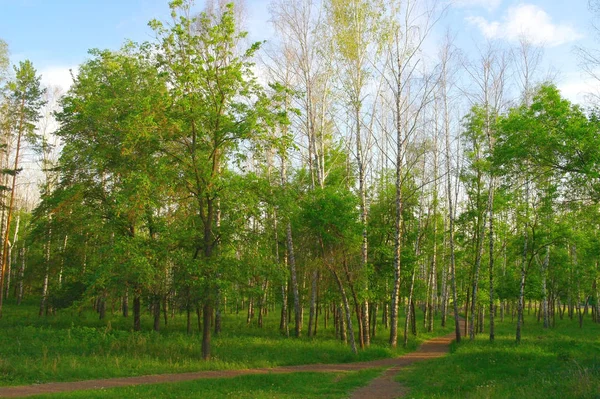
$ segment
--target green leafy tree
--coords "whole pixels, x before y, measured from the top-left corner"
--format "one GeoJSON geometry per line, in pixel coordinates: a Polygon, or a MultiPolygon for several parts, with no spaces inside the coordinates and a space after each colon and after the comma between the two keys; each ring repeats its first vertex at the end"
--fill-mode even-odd
{"type": "MultiPolygon", "coordinates": [[[[552,216],[557,210],[557,198],[564,197],[577,200],[576,196],[584,191],[577,187],[582,183],[588,193],[594,193],[594,184],[597,179],[597,137],[595,124],[580,109],[561,97],[559,91],[553,85],[543,85],[537,89],[530,104],[511,109],[509,113],[500,120],[498,140],[494,149],[494,159],[495,167],[505,178],[520,181],[515,177],[522,174],[526,177],[525,192],[514,196],[513,207],[518,210],[518,223],[523,231],[525,240],[520,262],[520,280],[516,340],[520,343],[527,277],[530,273],[531,265],[544,249],[549,256],[551,250],[546,248],[565,236],[553,227],[554,222],[552,216]]],[[[542,277],[546,274],[547,261],[542,268],[542,277]]]]}
{"type": "MultiPolygon", "coordinates": [[[[139,302],[143,291],[158,297],[160,289],[152,284],[162,280],[167,263],[160,249],[163,209],[167,200],[169,176],[164,157],[159,151],[160,133],[165,128],[163,116],[167,98],[165,82],[136,46],[129,44],[121,52],[91,51],[93,58],[82,66],[73,86],[62,101],[62,110],[57,116],[61,126],[57,134],[66,143],[60,161],[62,176],[61,187],[57,194],[72,192],[85,207],[73,209],[97,216],[102,234],[99,246],[115,251],[98,251],[110,255],[101,262],[105,264],[91,278],[89,291],[104,298],[108,290],[117,288],[124,294],[123,287],[131,287],[134,294],[134,329],[139,330],[140,307],[139,302]]],[[[52,202],[53,193],[49,192],[46,197],[52,202]]],[[[97,232],[87,231],[88,236],[97,232]]],[[[56,211],[51,209],[49,217],[56,211]]],[[[81,235],[81,230],[73,233],[81,235]]]]}
{"type": "Polygon", "coordinates": [[[190,256],[198,265],[199,278],[205,283],[202,290],[203,314],[204,322],[203,327],[202,356],[206,359],[210,357],[210,327],[216,296],[215,278],[218,274],[219,264],[219,245],[223,242],[217,219],[220,205],[230,199],[222,197],[226,170],[243,141],[252,139],[259,131],[267,99],[253,76],[251,58],[260,46],[257,42],[240,54],[237,45],[246,34],[238,31],[232,3],[213,13],[204,12],[196,17],[190,17],[192,2],[179,0],[170,3],[173,22],[170,28],[156,20],[149,23],[157,34],[160,41],[155,50],[159,71],[166,78],[172,103],[166,114],[170,124],[163,138],[163,150],[178,170],[180,186],[179,190],[190,196],[189,217],[193,219],[193,235],[186,246],[190,251],[190,256]]]}
{"type": "Polygon", "coordinates": [[[317,243],[323,264],[332,275],[336,281],[343,303],[350,343],[353,353],[357,352],[352,323],[352,315],[344,281],[345,276],[351,288],[353,284],[348,277],[351,273],[350,269],[356,262],[354,253],[361,236],[361,227],[357,210],[358,201],[356,197],[344,189],[326,186],[309,192],[302,207],[301,218],[309,235],[313,238],[313,242],[317,243]]]}

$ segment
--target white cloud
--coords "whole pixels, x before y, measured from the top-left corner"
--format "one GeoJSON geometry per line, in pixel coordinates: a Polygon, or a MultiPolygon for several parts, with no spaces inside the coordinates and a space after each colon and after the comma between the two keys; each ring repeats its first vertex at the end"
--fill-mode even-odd
{"type": "Polygon", "coordinates": [[[498,8],[502,1],[503,0],[453,0],[452,5],[456,7],[469,8],[482,7],[488,10],[494,10],[498,8]]]}
{"type": "Polygon", "coordinates": [[[60,87],[63,92],[65,92],[69,89],[73,82],[70,70],[72,69],[74,74],[77,75],[77,67],[49,66],[50,67],[41,68],[39,72],[42,76],[41,81],[43,85],[48,87],[53,86],[60,87]]]}
{"type": "Polygon", "coordinates": [[[477,26],[485,37],[491,39],[504,39],[509,41],[516,42],[523,36],[535,45],[545,45],[551,47],[557,46],[572,41],[578,40],[583,37],[572,27],[565,24],[553,24],[551,16],[541,8],[535,5],[529,4],[520,4],[509,8],[505,17],[500,21],[489,21],[482,17],[468,17],[467,21],[477,26]]]}
{"type": "Polygon", "coordinates": [[[600,82],[592,77],[586,76],[582,76],[578,73],[568,74],[566,79],[557,85],[558,89],[561,91],[561,95],[571,101],[571,102],[583,105],[588,105],[592,102],[597,102],[600,98],[600,82]]]}

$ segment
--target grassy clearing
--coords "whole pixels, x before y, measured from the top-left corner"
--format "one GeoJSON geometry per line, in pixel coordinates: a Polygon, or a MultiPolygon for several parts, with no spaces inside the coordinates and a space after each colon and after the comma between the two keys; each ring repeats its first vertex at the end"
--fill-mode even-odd
{"type": "Polygon", "coordinates": [[[147,399],[147,397],[176,399],[193,398],[201,398],[205,399],[233,397],[240,399],[293,398],[338,399],[347,397],[350,392],[366,384],[379,374],[381,370],[370,369],[357,372],[350,372],[341,374],[333,373],[305,373],[254,375],[241,376],[229,379],[221,379],[199,380],[177,383],[148,385],[110,389],[99,391],[81,391],[69,393],[35,396],[36,399],[46,398],[51,399],[61,398],[68,399],[105,399],[136,398],[147,399]]]}
{"type": "Polygon", "coordinates": [[[19,307],[9,304],[5,305],[4,316],[0,322],[0,341],[8,344],[0,345],[0,385],[18,385],[56,381],[66,381],[189,371],[235,369],[318,363],[342,363],[391,357],[415,349],[420,342],[433,336],[446,334],[448,330],[437,329],[434,334],[420,334],[418,339],[411,339],[409,348],[390,349],[387,344],[389,332],[378,326],[379,331],[371,347],[353,355],[348,347],[334,338],[333,326],[329,325],[327,330],[323,330],[321,317],[317,338],[286,338],[278,333],[278,312],[271,312],[265,319],[265,327],[261,330],[254,325],[246,326],[245,315],[225,314],[223,321],[223,333],[213,339],[213,359],[208,362],[200,360],[200,336],[197,331],[190,335],[185,334],[185,317],[181,315],[169,320],[169,324],[159,333],[151,332],[151,321],[146,314],[143,320],[143,332],[131,332],[131,318],[108,314],[106,320],[100,321],[94,312],[79,313],[68,310],[60,312],[56,316],[38,317],[35,303],[19,307]]]}
{"type": "Polygon", "coordinates": [[[528,317],[524,326],[522,342],[519,346],[515,342],[515,323],[508,321],[497,323],[496,343],[489,343],[489,335],[480,334],[474,342],[469,342],[468,338],[459,345],[453,344],[451,356],[412,365],[399,375],[399,380],[411,389],[409,397],[416,398],[559,398],[600,398],[600,324],[593,324],[588,317],[581,330],[576,320],[557,320],[555,329],[546,330],[532,317],[528,317]]]}

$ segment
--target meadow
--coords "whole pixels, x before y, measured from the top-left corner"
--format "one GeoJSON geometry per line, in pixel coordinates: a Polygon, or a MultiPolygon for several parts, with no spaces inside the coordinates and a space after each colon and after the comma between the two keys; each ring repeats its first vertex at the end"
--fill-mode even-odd
{"type": "MultiPolygon", "coordinates": [[[[227,313],[224,318],[223,332],[214,339],[214,358],[209,361],[200,360],[200,333],[185,334],[185,316],[177,314],[160,333],[150,331],[151,321],[148,314],[144,315],[142,332],[131,332],[130,319],[108,312],[106,320],[99,320],[96,313],[65,310],[53,316],[38,317],[34,302],[17,307],[9,303],[2,321],[0,337],[5,344],[0,347],[0,384],[4,386],[37,383],[207,370],[241,369],[317,363],[339,363],[377,359],[395,356],[415,349],[422,340],[449,333],[449,328],[437,329],[430,335],[422,331],[422,314],[418,312],[419,337],[411,337],[408,348],[390,349],[387,344],[387,331],[378,325],[379,331],[370,347],[353,356],[348,346],[336,339],[330,324],[326,330],[322,325],[316,337],[289,338],[277,333],[278,313],[273,311],[266,316],[264,328],[258,328],[255,323],[246,326],[245,314],[227,313]]],[[[497,321],[496,342],[490,343],[486,332],[478,335],[474,341],[465,338],[460,344],[453,343],[448,356],[411,365],[401,371],[396,379],[410,389],[410,398],[600,398],[600,324],[595,324],[587,317],[581,329],[576,319],[557,319],[555,328],[544,329],[532,314],[525,318],[522,343],[516,344],[514,338],[514,322],[508,318],[503,322],[497,321]]],[[[381,368],[340,373],[322,373],[302,372],[286,374],[266,374],[127,387],[36,396],[40,398],[177,398],[300,398],[345,398],[354,390],[367,384],[380,373],[381,368]]]]}
{"type": "Polygon", "coordinates": [[[562,321],[557,318],[555,328],[546,329],[532,316],[526,316],[521,344],[515,344],[515,324],[508,318],[503,322],[496,324],[496,339],[492,344],[487,333],[478,335],[474,341],[465,338],[460,344],[452,343],[450,356],[411,365],[400,373],[397,380],[411,389],[410,398],[541,398],[600,398],[600,324],[594,323],[588,316],[580,329],[577,317],[572,320],[565,316],[562,321]]]}
{"type": "Polygon", "coordinates": [[[200,349],[201,336],[196,329],[191,335],[186,334],[185,315],[176,314],[160,332],[152,331],[152,321],[149,314],[143,313],[141,332],[132,332],[130,319],[108,311],[105,320],[99,320],[97,313],[90,311],[63,310],[54,315],[39,317],[35,301],[18,306],[8,302],[1,320],[0,339],[4,344],[0,346],[0,386],[92,379],[207,370],[246,369],[320,363],[344,363],[393,357],[415,349],[420,342],[434,336],[447,334],[450,328],[438,329],[428,334],[423,331],[422,315],[418,324],[420,330],[417,337],[411,336],[407,347],[390,348],[387,342],[390,333],[378,324],[378,332],[372,341],[372,345],[354,355],[348,346],[335,338],[332,322],[326,330],[320,320],[317,337],[288,338],[278,332],[279,312],[270,312],[265,318],[263,328],[257,328],[255,320],[247,326],[245,314],[226,313],[223,318],[223,331],[212,341],[213,355],[210,361],[202,360],[200,349]]]}

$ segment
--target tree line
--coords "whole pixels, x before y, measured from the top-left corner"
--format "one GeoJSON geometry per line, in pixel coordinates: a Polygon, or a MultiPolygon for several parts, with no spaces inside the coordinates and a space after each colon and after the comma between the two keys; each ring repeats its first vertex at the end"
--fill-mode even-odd
{"type": "Polygon", "coordinates": [[[274,0],[269,8],[277,41],[251,44],[242,28],[242,9],[231,3],[211,2],[197,14],[192,1],[170,1],[171,21],[150,21],[157,40],[141,44],[128,42],[119,50],[93,50],[79,69],[69,90],[60,97],[41,87],[39,76],[30,61],[21,62],[10,74],[7,47],[0,41],[0,116],[2,144],[2,271],[0,277],[0,313],[4,298],[40,297],[40,317],[70,306],[94,306],[102,319],[108,307],[119,308],[137,332],[144,309],[150,310],[157,332],[176,311],[186,315],[189,333],[195,317],[202,332],[202,355],[210,358],[211,334],[219,334],[227,310],[245,310],[248,322],[262,327],[266,311],[281,311],[279,328],[285,336],[317,335],[319,317],[335,324],[336,336],[347,342],[354,352],[369,345],[375,334],[388,334],[391,347],[416,332],[416,308],[424,311],[423,325],[432,332],[435,314],[454,321],[457,340],[467,334],[471,340],[487,326],[493,342],[495,318],[516,317],[516,341],[520,342],[525,308],[534,306],[539,321],[549,328],[566,315],[583,323],[586,313],[599,323],[599,122],[598,114],[565,100],[550,79],[540,79],[542,50],[523,39],[515,48],[488,42],[472,60],[457,49],[449,32],[435,53],[425,48],[444,10],[439,3],[369,0],[274,0]],[[28,207],[17,185],[25,145],[33,151],[41,169],[40,202],[28,207]],[[465,312],[466,331],[458,329],[460,312],[465,312]],[[56,119],[55,132],[45,121],[56,119]]]}

